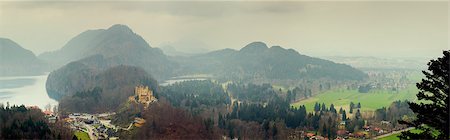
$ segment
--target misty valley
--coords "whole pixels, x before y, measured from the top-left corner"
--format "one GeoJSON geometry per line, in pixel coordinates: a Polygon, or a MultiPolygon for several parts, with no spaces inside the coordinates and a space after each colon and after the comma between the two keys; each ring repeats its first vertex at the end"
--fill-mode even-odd
{"type": "MultiPolygon", "coordinates": [[[[450,49],[431,43],[426,55],[415,55],[420,53],[422,40],[402,40],[405,35],[395,34],[389,32],[395,24],[370,25],[378,28],[357,32],[342,32],[339,28],[352,29],[368,24],[364,20],[382,18],[369,14],[375,10],[358,4],[349,6],[362,7],[358,13],[335,13],[345,20],[336,20],[329,11],[344,11],[345,7],[310,8],[324,3],[294,2],[126,2],[45,2],[1,3],[0,16],[16,15],[11,11],[37,8],[33,4],[44,5],[54,15],[49,16],[68,20],[64,11],[52,12],[51,7],[66,7],[68,11],[81,8],[70,4],[99,7],[99,13],[113,9],[128,14],[122,24],[116,24],[118,19],[107,16],[99,22],[90,21],[83,24],[85,28],[66,28],[66,34],[44,41],[49,42],[57,40],[64,45],[53,50],[38,45],[41,37],[30,31],[29,40],[45,51],[38,53],[25,48],[31,47],[25,39],[17,39],[15,32],[0,31],[0,139],[61,139],[84,140],[117,139],[140,139],[238,140],[242,139],[321,140],[340,140],[371,139],[391,140],[404,139],[450,139],[449,132],[450,53],[450,49]],[[417,46],[409,46],[405,49],[390,48],[385,52],[382,43],[401,46],[399,42],[389,42],[378,38],[397,39],[401,42],[419,42],[417,46]],[[143,26],[140,22],[146,21],[147,15],[153,15],[153,25],[173,27],[149,33],[151,24],[143,26]],[[188,42],[176,41],[154,46],[153,41],[172,37],[176,38],[183,35],[189,36],[188,42]],[[245,45],[216,44],[192,43],[199,40],[228,42],[234,38],[241,38],[237,42],[245,45]],[[260,29],[250,34],[245,33],[247,27],[260,29]],[[349,36],[354,42],[339,39],[343,36],[349,36]],[[348,47],[362,42],[367,46],[348,47]],[[206,34],[210,32],[220,32],[217,36],[206,34]],[[143,10],[149,3],[157,5],[143,10]],[[264,19],[265,23],[260,23],[260,17],[272,17],[264,19]],[[301,26],[293,26],[297,21],[302,21],[301,26]],[[363,18],[356,23],[348,20],[363,18]],[[365,12],[370,16],[355,16],[365,12]],[[308,42],[292,46],[293,42],[308,42]],[[320,49],[306,46],[314,44],[320,49]],[[299,6],[290,10],[289,5],[299,6]],[[59,39],[70,34],[71,38],[59,39]],[[279,7],[267,3],[284,5],[279,7]],[[242,17],[250,13],[255,15],[242,17]],[[361,41],[368,38],[372,41],[361,41]],[[282,45],[271,45],[275,42],[282,45]],[[307,11],[313,11],[310,16],[307,11]]],[[[45,17],[41,17],[33,28],[44,28],[45,17]]],[[[393,9],[374,12],[385,16],[394,13],[393,9]]],[[[383,21],[411,21],[408,16],[383,21]]],[[[382,3],[361,2],[365,4],[385,7],[382,3]]],[[[73,18],[90,17],[87,15],[74,15],[73,18]]],[[[425,35],[439,38],[440,33],[425,35]]],[[[11,27],[12,21],[0,25],[11,27]]],[[[46,10],[35,10],[45,15],[46,10]]],[[[54,28],[66,27],[63,23],[54,28]]],[[[58,31],[48,30],[48,35],[58,31]]],[[[433,18],[428,16],[418,15],[423,18],[433,18]]]]}

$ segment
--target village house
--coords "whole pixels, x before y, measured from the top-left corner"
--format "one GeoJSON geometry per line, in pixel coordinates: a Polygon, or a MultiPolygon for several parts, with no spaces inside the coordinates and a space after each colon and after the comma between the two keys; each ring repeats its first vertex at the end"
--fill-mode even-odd
{"type": "Polygon", "coordinates": [[[137,118],[137,116],[134,121],[134,125],[137,127],[142,127],[145,123],[146,122],[145,119],[141,118],[137,118]]]}

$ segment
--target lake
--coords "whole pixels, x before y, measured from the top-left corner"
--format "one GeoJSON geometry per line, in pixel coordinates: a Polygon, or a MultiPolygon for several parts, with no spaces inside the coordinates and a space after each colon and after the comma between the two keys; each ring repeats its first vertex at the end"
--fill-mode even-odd
{"type": "Polygon", "coordinates": [[[4,77],[0,77],[0,104],[4,104],[6,106],[7,102],[9,102],[10,106],[15,105],[20,105],[24,104],[26,106],[37,106],[42,109],[44,109],[46,105],[50,104],[52,107],[58,105],[57,101],[50,98],[47,93],[45,86],[48,74],[44,75],[34,76],[24,76],[4,77]]]}
{"type": "Polygon", "coordinates": [[[200,75],[187,75],[175,77],[173,77],[160,83],[159,85],[162,86],[167,86],[171,85],[175,83],[187,81],[198,80],[207,80],[211,78],[211,76],[209,75],[202,74],[200,75]]]}

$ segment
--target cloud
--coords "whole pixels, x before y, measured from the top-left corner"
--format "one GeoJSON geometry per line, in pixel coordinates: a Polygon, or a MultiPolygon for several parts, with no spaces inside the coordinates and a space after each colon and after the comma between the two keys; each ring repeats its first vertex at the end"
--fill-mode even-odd
{"type": "Polygon", "coordinates": [[[142,1],[125,2],[121,1],[97,1],[93,2],[83,1],[56,2],[42,1],[28,1],[24,2],[0,2],[0,36],[10,38],[37,53],[58,49],[64,45],[69,39],[86,30],[91,29],[106,28],[117,23],[126,24],[143,37],[154,47],[165,42],[175,42],[184,38],[201,41],[208,45],[209,50],[224,48],[233,48],[237,49],[253,41],[258,40],[264,41],[268,44],[277,45],[288,48],[293,48],[303,53],[314,55],[332,55],[336,54],[349,55],[369,55],[376,56],[401,54],[403,49],[411,52],[404,55],[431,55],[437,50],[448,47],[448,6],[448,2],[353,2],[330,2],[326,1],[316,2],[268,1],[247,2],[221,1],[217,2],[203,1],[186,2],[182,1],[158,1],[154,2],[142,1]]]}
{"type": "Polygon", "coordinates": [[[277,2],[273,1],[251,2],[202,1],[135,1],[133,2],[119,1],[49,1],[24,1],[20,2],[1,2],[4,8],[22,10],[48,9],[63,10],[65,11],[70,10],[82,10],[89,9],[94,11],[97,10],[128,11],[150,13],[168,14],[175,16],[186,16],[203,17],[216,18],[224,16],[239,14],[249,14],[260,13],[264,14],[271,13],[276,13],[281,14],[293,12],[298,12],[301,8],[301,3],[297,2],[277,2]]]}

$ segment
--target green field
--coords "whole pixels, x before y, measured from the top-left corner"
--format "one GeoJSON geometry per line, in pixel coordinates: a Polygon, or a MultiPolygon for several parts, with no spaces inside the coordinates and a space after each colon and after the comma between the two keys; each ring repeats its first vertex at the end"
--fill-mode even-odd
{"type": "Polygon", "coordinates": [[[90,140],[90,139],[87,133],[81,131],[77,131],[73,134],[79,139],[77,140],[90,140]]]}
{"type": "Polygon", "coordinates": [[[398,134],[389,135],[389,136],[378,139],[379,140],[399,140],[401,139],[397,137],[402,133],[398,133],[398,134]]]}
{"type": "MultiPolygon", "coordinates": [[[[398,134],[389,135],[389,136],[378,139],[379,140],[399,140],[401,139],[397,137],[402,134],[400,133],[396,133],[398,134]]],[[[413,129],[411,130],[410,131],[410,132],[415,133],[421,133],[422,131],[423,130],[413,129]]]]}
{"type": "Polygon", "coordinates": [[[361,104],[361,111],[372,111],[379,108],[383,107],[387,107],[393,102],[399,100],[404,100],[415,101],[417,100],[416,95],[418,93],[418,89],[412,85],[408,88],[397,92],[396,91],[382,90],[373,90],[368,93],[360,93],[356,90],[352,90],[340,89],[332,90],[322,93],[310,98],[291,104],[292,106],[297,107],[301,105],[305,105],[308,112],[312,112],[314,108],[315,102],[321,103],[325,103],[328,108],[332,102],[337,110],[341,107],[348,111],[350,102],[355,102],[355,106],[359,101],[361,104]]]}

